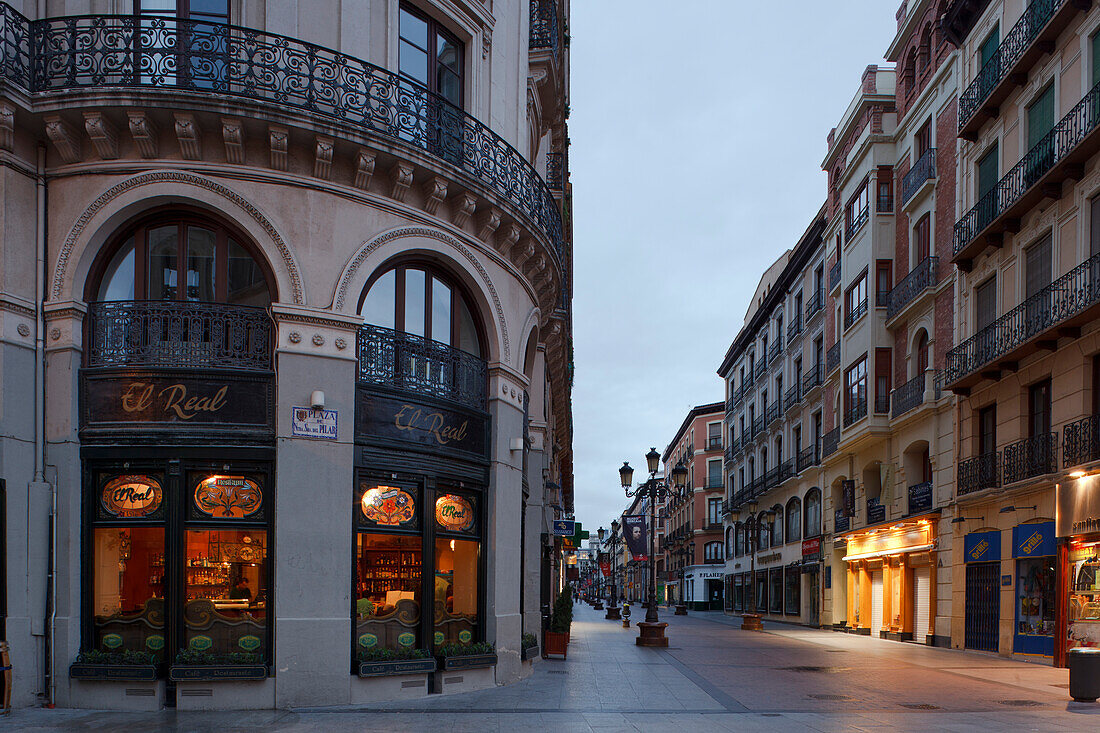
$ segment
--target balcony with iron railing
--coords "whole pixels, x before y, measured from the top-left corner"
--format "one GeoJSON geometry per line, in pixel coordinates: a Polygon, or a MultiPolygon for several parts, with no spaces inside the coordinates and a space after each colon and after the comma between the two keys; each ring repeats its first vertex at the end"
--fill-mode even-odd
{"type": "MultiPolygon", "coordinates": [[[[548,239],[551,257],[563,264],[563,233],[561,208],[543,179],[523,155],[498,134],[457,106],[403,76],[335,50],[261,30],[203,20],[128,15],[79,15],[31,20],[0,2],[0,78],[37,108],[54,112],[70,107],[74,114],[89,107],[88,97],[64,94],[85,89],[97,94],[108,89],[132,108],[146,105],[145,96],[168,93],[176,106],[194,98],[224,114],[289,117],[294,114],[323,119],[326,135],[345,127],[350,136],[377,140],[392,156],[407,147],[410,159],[431,158],[461,170],[471,186],[479,186],[532,222],[548,239]],[[119,97],[118,89],[131,90],[119,97]]],[[[556,12],[546,41],[560,44],[556,12]]],[[[542,32],[532,23],[532,40],[541,44],[542,32]]],[[[531,8],[553,6],[552,0],[535,0],[531,8]]]]}
{"type": "Polygon", "coordinates": [[[807,323],[814,316],[823,311],[825,300],[825,292],[823,288],[812,295],[807,305],[806,315],[807,323]]]}
{"type": "Polygon", "coordinates": [[[830,268],[828,274],[829,292],[833,292],[840,286],[842,279],[842,263],[839,258],[830,268]]]}
{"type": "Polygon", "coordinates": [[[1100,415],[1092,415],[1067,424],[1063,429],[1063,464],[1066,469],[1100,460],[1100,415]]]}
{"type": "Polygon", "coordinates": [[[935,181],[937,175],[935,162],[936,154],[936,148],[930,148],[919,157],[902,179],[902,205],[904,206],[927,184],[935,181]]]}
{"type": "Polygon", "coordinates": [[[755,378],[758,379],[762,378],[766,374],[767,368],[767,364],[763,354],[762,353],[762,358],[757,361],[755,367],[755,378]]]}
{"type": "Polygon", "coordinates": [[[821,456],[823,460],[836,452],[839,446],[840,428],[838,427],[825,433],[822,439],[822,451],[821,456]]]}
{"type": "Polygon", "coordinates": [[[926,375],[922,373],[892,391],[890,397],[890,412],[892,418],[897,418],[923,404],[926,382],[926,375]]]}
{"type": "Polygon", "coordinates": [[[777,481],[780,484],[796,475],[794,458],[789,458],[779,464],[778,469],[778,476],[777,481]]]}
{"type": "Polygon", "coordinates": [[[1056,348],[1058,336],[1078,334],[1080,325],[1095,318],[1100,312],[1100,255],[1096,255],[1077,266],[948,352],[945,365],[945,385],[957,392],[965,390],[984,377],[998,378],[1001,366],[1014,370],[1017,362],[1025,356],[1038,350],[1056,348]]]}
{"type": "Polygon", "coordinates": [[[884,394],[876,394],[875,397],[873,406],[875,414],[889,414],[890,410],[890,396],[889,392],[884,394]]]}
{"type": "Polygon", "coordinates": [[[851,402],[845,410],[844,417],[844,426],[846,429],[867,416],[867,399],[865,393],[857,399],[851,402]]]}
{"type": "Polygon", "coordinates": [[[87,346],[84,365],[87,369],[110,368],[160,368],[206,370],[210,369],[268,373],[272,371],[273,336],[271,320],[265,308],[214,303],[178,301],[110,301],[88,303],[87,346]]]}
{"type": "Polygon", "coordinates": [[[725,448],[723,455],[724,463],[729,464],[734,462],[734,457],[738,450],[738,446],[735,440],[735,442],[725,448]]]}
{"type": "Polygon", "coordinates": [[[1089,7],[1078,0],[1031,0],[1018,21],[1005,35],[1001,43],[959,98],[958,111],[958,136],[968,140],[974,140],[982,125],[989,119],[997,116],[999,107],[1019,84],[1021,75],[1026,79],[1028,71],[1045,55],[1053,50],[1054,43],[1061,31],[1070,23],[1077,11],[1089,7]]]}
{"type": "Polygon", "coordinates": [[[783,352],[784,344],[782,337],[777,337],[774,343],[770,345],[768,352],[768,362],[771,363],[775,362],[783,352]]]}
{"type": "Polygon", "coordinates": [[[364,325],[359,328],[357,340],[358,366],[357,382],[362,386],[383,387],[448,400],[464,406],[482,410],[486,409],[488,371],[486,362],[481,358],[442,343],[407,333],[370,325],[364,325]]]}
{"type": "Polygon", "coordinates": [[[709,436],[706,440],[705,449],[707,451],[722,450],[723,446],[723,440],[721,436],[709,436]]]}
{"type": "Polygon", "coordinates": [[[766,423],[770,424],[780,419],[783,413],[780,407],[780,401],[777,399],[767,406],[766,413],[766,423]]]}
{"type": "Polygon", "coordinates": [[[999,461],[1000,455],[996,450],[973,458],[961,461],[957,465],[957,483],[956,492],[957,496],[963,496],[987,489],[1001,486],[999,461]]]}
{"type": "Polygon", "coordinates": [[[559,30],[558,5],[557,0],[530,0],[530,14],[529,47],[533,50],[547,49],[556,54],[561,42],[561,35],[559,30]]]}
{"type": "Polygon", "coordinates": [[[793,317],[791,322],[788,327],[787,340],[788,345],[794,342],[802,332],[803,321],[801,312],[797,312],[793,317]]]}
{"type": "Polygon", "coordinates": [[[1003,469],[1003,480],[1005,485],[1011,484],[1044,475],[1053,473],[1057,466],[1056,456],[1057,434],[1053,432],[1036,435],[1007,445],[1002,451],[1003,469]]]}
{"type": "Polygon", "coordinates": [[[764,432],[766,425],[765,421],[763,417],[759,417],[752,420],[752,435],[754,439],[764,432]]]}
{"type": "Polygon", "coordinates": [[[804,396],[813,389],[820,386],[823,382],[825,371],[823,363],[812,365],[803,377],[802,383],[804,396]]]}
{"type": "Polygon", "coordinates": [[[844,314],[844,329],[846,330],[850,328],[861,318],[865,315],[868,309],[868,300],[865,298],[858,303],[844,314]]]}
{"type": "Polygon", "coordinates": [[[725,488],[724,481],[722,476],[708,476],[703,490],[716,490],[725,488]]]}
{"type": "Polygon", "coordinates": [[[866,206],[848,220],[845,232],[845,242],[850,242],[860,231],[867,222],[869,218],[869,208],[866,206]]]}
{"type": "Polygon", "coordinates": [[[826,352],[826,365],[825,374],[831,374],[839,368],[841,357],[841,345],[839,341],[830,346],[826,352]]]}
{"type": "Polygon", "coordinates": [[[796,460],[796,471],[800,473],[809,468],[818,464],[817,447],[812,445],[800,451],[799,450],[796,460]]]}
{"type": "Polygon", "coordinates": [[[799,404],[801,400],[801,388],[800,379],[796,376],[793,386],[786,390],[784,398],[784,409],[788,411],[799,404]]]}
{"type": "Polygon", "coordinates": [[[917,265],[889,292],[886,305],[888,321],[896,317],[909,305],[914,302],[924,293],[936,285],[938,273],[938,257],[930,256],[917,265]]]}
{"type": "Polygon", "coordinates": [[[963,271],[969,271],[972,261],[988,246],[1000,246],[1006,232],[1018,232],[1022,216],[1049,197],[1057,199],[1061,197],[1063,184],[1067,180],[1079,180],[1084,176],[1084,163],[1100,149],[1100,86],[1099,82],[989,191],[955,224],[953,239],[953,259],[963,271]]]}

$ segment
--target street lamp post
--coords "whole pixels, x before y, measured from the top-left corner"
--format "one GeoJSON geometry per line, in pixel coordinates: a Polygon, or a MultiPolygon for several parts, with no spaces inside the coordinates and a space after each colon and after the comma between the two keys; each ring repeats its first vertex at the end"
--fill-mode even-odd
{"type": "Polygon", "coordinates": [[[680,566],[679,570],[680,584],[680,594],[679,603],[676,605],[674,615],[687,615],[688,612],[685,600],[685,592],[686,588],[685,581],[685,563],[687,558],[694,558],[695,541],[691,541],[677,551],[680,558],[680,566]]]}
{"type": "Polygon", "coordinates": [[[604,606],[602,600],[603,594],[602,573],[602,569],[600,565],[600,558],[604,548],[604,543],[606,531],[602,526],[597,531],[597,536],[599,543],[599,547],[596,552],[594,574],[596,578],[595,601],[594,610],[604,610],[604,606]]]}
{"type": "Polygon", "coordinates": [[[649,575],[648,599],[645,621],[638,623],[640,633],[636,641],[636,645],[668,647],[668,640],[663,631],[668,623],[659,623],[656,599],[655,544],[656,505],[658,500],[670,496],[674,490],[681,491],[685,485],[688,472],[681,461],[670,471],[673,481],[671,486],[666,480],[658,480],[656,476],[659,465],[660,454],[652,447],[646,456],[649,479],[644,483],[633,489],[633,470],[626,461],[619,470],[622,485],[627,498],[643,494],[647,496],[650,510],[649,549],[647,560],[649,575]]]}
{"type": "MultiPolygon", "coordinates": [[[[752,584],[750,588],[751,612],[743,614],[742,630],[763,630],[761,615],[756,606],[756,590],[757,582],[755,574],[755,555],[759,548],[759,535],[763,525],[761,518],[756,516],[757,503],[751,500],[745,506],[750,515],[744,522],[738,521],[741,513],[739,509],[734,509],[731,513],[732,520],[739,526],[744,528],[748,536],[748,546],[751,563],[750,577],[752,578],[752,584]]],[[[775,519],[777,511],[773,508],[766,511],[766,518],[770,526],[775,519]]]]}
{"type": "Polygon", "coordinates": [[[617,602],[617,598],[615,581],[617,572],[616,549],[619,543],[618,537],[619,529],[619,523],[612,520],[610,536],[608,540],[610,547],[609,559],[611,564],[609,578],[609,600],[606,609],[605,619],[610,620],[621,620],[621,612],[617,602]]]}

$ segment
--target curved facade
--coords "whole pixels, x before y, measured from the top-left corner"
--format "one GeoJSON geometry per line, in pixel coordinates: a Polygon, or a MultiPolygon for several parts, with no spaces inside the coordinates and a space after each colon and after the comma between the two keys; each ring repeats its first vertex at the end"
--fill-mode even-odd
{"type": "Polygon", "coordinates": [[[64,706],[230,708],[341,704],[506,683],[530,673],[520,651],[523,632],[537,633],[558,572],[547,528],[556,511],[571,511],[571,239],[565,119],[568,109],[567,2],[502,3],[378,0],[358,4],[223,2],[64,3],[65,17],[34,17],[41,3],[0,3],[0,258],[1,473],[6,489],[6,637],[12,649],[15,705],[48,699],[64,706]],[[375,648],[440,650],[480,640],[495,645],[496,663],[460,671],[367,677],[375,648]]]}

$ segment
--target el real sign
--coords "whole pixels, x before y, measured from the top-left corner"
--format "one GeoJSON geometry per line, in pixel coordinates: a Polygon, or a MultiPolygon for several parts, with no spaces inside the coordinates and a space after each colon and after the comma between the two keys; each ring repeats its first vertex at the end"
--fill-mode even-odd
{"type": "Polygon", "coordinates": [[[574,520],[553,520],[553,534],[556,536],[571,536],[575,534],[574,520]]]}

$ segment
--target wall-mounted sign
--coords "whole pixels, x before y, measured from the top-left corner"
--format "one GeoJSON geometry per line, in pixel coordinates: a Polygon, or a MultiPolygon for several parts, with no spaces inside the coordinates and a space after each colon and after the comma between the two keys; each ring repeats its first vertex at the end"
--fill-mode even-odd
{"type": "Polygon", "coordinates": [[[209,516],[219,518],[242,518],[255,513],[260,508],[262,501],[262,492],[256,481],[240,476],[222,476],[218,475],[204,479],[197,485],[194,496],[195,504],[200,511],[209,516]]]}
{"type": "Polygon", "coordinates": [[[989,531],[985,532],[973,532],[964,536],[964,562],[997,561],[1001,560],[1001,548],[1000,531],[989,531]]]}
{"type": "Polygon", "coordinates": [[[855,481],[850,479],[842,481],[843,505],[844,516],[849,517],[855,517],[855,481]]]}
{"type": "Polygon", "coordinates": [[[359,438],[379,439],[412,443],[433,451],[457,450],[482,455],[487,454],[487,419],[482,416],[433,405],[425,405],[381,395],[360,388],[357,396],[356,433],[359,438]]]}
{"type": "Polygon", "coordinates": [[[292,436],[337,440],[338,415],[336,410],[317,410],[305,407],[292,407],[292,436]]]}
{"type": "Polygon", "coordinates": [[[377,524],[387,526],[397,526],[406,524],[413,519],[415,511],[415,500],[410,493],[400,488],[387,486],[379,486],[368,488],[369,484],[361,483],[360,487],[364,490],[361,501],[362,511],[366,519],[377,524]]]}
{"type": "Polygon", "coordinates": [[[1012,583],[1012,574],[1005,574],[1001,576],[1001,587],[1011,587],[1012,583]]]}
{"type": "Polygon", "coordinates": [[[466,498],[450,494],[439,497],[436,501],[435,508],[435,519],[441,528],[451,531],[467,531],[473,526],[475,519],[474,510],[471,502],[466,498]]]}
{"type": "Polygon", "coordinates": [[[116,517],[135,518],[147,517],[156,511],[161,505],[163,493],[160,483],[150,476],[140,475],[125,475],[111,480],[104,487],[101,494],[101,503],[105,511],[116,517]]]}
{"type": "Polygon", "coordinates": [[[575,520],[552,520],[553,534],[556,536],[572,536],[575,532],[575,520]]]}
{"type": "Polygon", "coordinates": [[[633,560],[639,561],[648,560],[647,527],[647,517],[643,515],[623,515],[623,532],[626,544],[633,560]]]}
{"type": "Polygon", "coordinates": [[[1089,533],[1100,532],[1100,475],[1092,475],[1069,480],[1056,486],[1056,533],[1058,537],[1064,537],[1089,533]]]}
{"type": "Polygon", "coordinates": [[[908,506],[909,514],[914,514],[931,510],[933,505],[933,483],[930,481],[908,487],[908,506]]]}
{"type": "Polygon", "coordinates": [[[1012,536],[1013,557],[1031,557],[1052,556],[1056,554],[1055,531],[1055,521],[1046,522],[1021,524],[1013,527],[1012,536]]]}
{"type": "Polygon", "coordinates": [[[816,557],[820,557],[821,549],[821,540],[818,536],[818,538],[807,539],[802,541],[802,556],[805,558],[816,557]]]}

